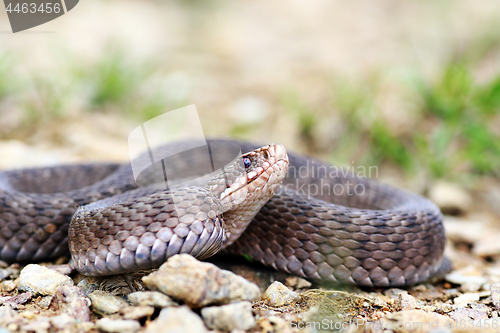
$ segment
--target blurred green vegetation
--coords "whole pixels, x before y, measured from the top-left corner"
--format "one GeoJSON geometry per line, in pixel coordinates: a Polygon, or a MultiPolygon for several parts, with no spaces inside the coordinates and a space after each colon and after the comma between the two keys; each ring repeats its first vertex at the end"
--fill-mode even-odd
{"type": "MultiPolygon", "coordinates": [[[[465,54],[461,57],[454,57],[445,64],[433,80],[427,80],[415,74],[409,79],[397,81],[399,91],[410,110],[401,110],[402,113],[411,113],[412,125],[402,129],[384,111],[379,100],[384,98],[384,87],[387,83],[387,78],[381,73],[370,74],[358,83],[343,77],[334,81],[332,103],[333,109],[340,114],[342,132],[340,138],[331,144],[330,155],[334,156],[333,161],[348,161],[355,159],[359,164],[370,165],[378,165],[385,162],[391,163],[410,175],[424,171],[429,177],[457,179],[465,176],[500,176],[500,74],[495,74],[480,83],[475,77],[474,70],[480,59],[465,54]]],[[[314,131],[325,115],[313,115],[310,108],[294,95],[285,97],[282,103],[293,114],[303,140],[306,143],[312,140],[314,131]]]]}
{"type": "Polygon", "coordinates": [[[95,113],[115,112],[138,121],[145,121],[186,104],[188,95],[184,92],[176,95],[169,93],[172,83],[168,81],[168,74],[156,62],[144,63],[131,59],[123,49],[113,44],[102,56],[93,61],[83,61],[78,55],[67,55],[56,72],[30,71],[16,73],[11,69],[18,67],[14,56],[0,55],[0,106],[4,106],[0,114],[15,111],[19,119],[15,124],[0,128],[0,138],[20,138],[30,134],[41,122],[48,124],[82,112],[95,113]]]}
{"type": "MultiPolygon", "coordinates": [[[[489,41],[486,48],[470,47],[471,51],[452,56],[433,78],[424,77],[418,73],[402,80],[398,79],[387,88],[388,74],[381,69],[358,80],[342,78],[333,80],[331,94],[319,105],[313,104],[293,93],[284,94],[277,103],[295,125],[301,140],[311,152],[335,157],[334,162],[353,161],[366,165],[393,164],[409,175],[422,171],[434,178],[459,178],[463,175],[500,176],[500,73],[494,73],[479,81],[475,72],[477,66],[493,50],[497,50],[498,43],[489,41]],[[386,104],[380,102],[395,85],[403,102],[403,118],[409,118],[412,123],[403,127],[386,112],[386,104]],[[321,143],[323,132],[317,130],[323,125],[335,122],[341,133],[331,142],[321,143]]],[[[23,77],[18,75],[11,70],[15,57],[0,54],[0,106],[4,109],[13,108],[23,113],[17,127],[5,126],[0,129],[0,139],[11,138],[16,131],[22,131],[23,136],[40,124],[63,118],[72,112],[112,112],[141,121],[146,121],[165,112],[190,103],[190,90],[183,88],[182,81],[171,80],[171,72],[155,62],[136,62],[118,47],[114,46],[95,61],[78,61],[78,57],[63,63],[57,74],[33,73],[23,77]]],[[[229,132],[232,136],[253,131],[256,127],[236,125],[229,132]]]]}

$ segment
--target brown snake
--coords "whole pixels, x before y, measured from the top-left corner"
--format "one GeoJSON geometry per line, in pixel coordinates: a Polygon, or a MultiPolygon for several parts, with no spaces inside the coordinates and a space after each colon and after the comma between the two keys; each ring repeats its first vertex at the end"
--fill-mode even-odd
{"type": "MultiPolygon", "coordinates": [[[[327,280],[366,286],[401,286],[422,282],[437,273],[443,261],[445,237],[441,214],[437,206],[423,197],[365,178],[360,178],[308,157],[288,154],[281,145],[270,145],[243,155],[227,164],[220,173],[212,174],[201,186],[195,182],[167,191],[152,186],[139,188],[129,165],[95,164],[26,169],[0,172],[0,259],[9,262],[26,262],[52,259],[68,253],[68,242],[74,265],[81,273],[89,275],[109,275],[157,267],[174,254],[188,253],[202,259],[214,254],[223,248],[226,253],[242,254],[273,268],[314,280],[327,280]]],[[[173,162],[173,167],[178,173],[205,164],[193,153],[184,163],[173,162]]],[[[215,140],[210,145],[220,142],[236,145],[243,151],[252,151],[256,146],[247,143],[215,140]]],[[[162,148],[166,150],[183,146],[181,141],[162,148]]]]}

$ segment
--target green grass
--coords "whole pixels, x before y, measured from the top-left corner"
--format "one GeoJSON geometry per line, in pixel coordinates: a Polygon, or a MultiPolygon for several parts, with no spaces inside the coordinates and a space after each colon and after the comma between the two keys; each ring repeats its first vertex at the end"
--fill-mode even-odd
{"type": "MultiPolygon", "coordinates": [[[[500,176],[500,72],[478,81],[475,70],[484,58],[500,46],[493,37],[484,46],[452,56],[432,78],[415,75],[411,80],[390,76],[388,71],[379,69],[357,80],[344,78],[339,74],[331,84],[332,92],[313,102],[300,97],[300,92],[288,91],[277,98],[284,115],[294,122],[301,142],[313,153],[331,157],[331,162],[370,165],[390,163],[409,175],[422,172],[435,178],[459,178],[462,174],[500,176]],[[413,122],[409,128],[402,128],[383,110],[388,104],[381,103],[387,96],[387,90],[409,106],[401,110],[404,116],[410,116],[413,122]],[[317,130],[326,123],[336,121],[334,142],[320,142],[327,133],[317,130]]],[[[17,59],[12,55],[0,55],[0,103],[13,104],[23,112],[18,127],[0,131],[1,138],[12,138],[15,131],[20,129],[24,136],[41,127],[37,125],[42,121],[46,124],[64,118],[68,112],[111,112],[140,121],[145,121],[169,111],[191,103],[189,81],[170,72],[152,60],[138,62],[129,57],[119,46],[112,45],[96,61],[83,61],[77,55],[67,56],[69,60],[61,65],[56,74],[30,73],[25,77],[16,75],[12,70],[17,59]]],[[[230,135],[251,137],[259,126],[253,124],[234,125],[230,135]]]]}
{"type": "MultiPolygon", "coordinates": [[[[328,155],[334,157],[332,162],[336,163],[354,160],[363,165],[378,165],[382,163],[390,163],[398,167],[409,176],[422,171],[434,178],[444,178],[457,179],[466,174],[477,175],[500,176],[500,74],[496,74],[487,80],[480,82],[475,78],[474,70],[476,63],[453,57],[432,80],[417,77],[409,81],[401,80],[396,82],[402,98],[412,107],[411,112],[415,122],[411,128],[403,131],[386,116],[378,100],[384,98],[384,87],[390,79],[379,73],[368,75],[362,80],[357,82],[347,79],[336,79],[333,84],[332,108],[341,115],[342,136],[335,142],[331,142],[328,155]]],[[[312,107],[293,96],[288,96],[282,104],[293,115],[303,139],[307,142],[317,139],[311,134],[322,120],[311,112],[312,107]]],[[[310,146],[321,146],[313,142],[310,146]]]]}
{"type": "Polygon", "coordinates": [[[46,72],[28,72],[21,76],[17,75],[12,69],[20,65],[14,56],[0,54],[0,103],[5,100],[19,112],[18,122],[12,127],[0,129],[0,138],[22,138],[35,132],[41,123],[48,124],[52,122],[64,121],[64,118],[81,112],[98,113],[112,112],[139,121],[146,121],[166,112],[189,104],[189,91],[173,96],[167,92],[174,89],[167,89],[157,82],[159,76],[169,77],[168,71],[158,75],[159,66],[152,61],[137,62],[132,59],[118,45],[110,45],[102,56],[93,61],[82,60],[78,55],[67,54],[56,71],[46,72]]]}

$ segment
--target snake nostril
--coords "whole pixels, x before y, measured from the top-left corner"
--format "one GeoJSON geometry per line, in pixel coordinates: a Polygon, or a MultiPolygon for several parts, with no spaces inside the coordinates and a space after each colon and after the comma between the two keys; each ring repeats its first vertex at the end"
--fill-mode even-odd
{"type": "Polygon", "coordinates": [[[264,150],[263,153],[265,159],[269,159],[269,152],[266,150],[264,150]]]}

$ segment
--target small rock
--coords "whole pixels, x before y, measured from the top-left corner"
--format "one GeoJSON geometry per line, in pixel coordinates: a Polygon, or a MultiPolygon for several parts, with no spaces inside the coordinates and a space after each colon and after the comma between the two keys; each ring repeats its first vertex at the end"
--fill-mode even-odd
{"type": "Polygon", "coordinates": [[[50,296],[50,295],[48,296],[40,297],[37,302],[37,305],[41,307],[42,308],[47,308],[49,307],[54,296],[50,296]]]}
{"type": "Polygon", "coordinates": [[[295,276],[291,276],[286,278],[286,285],[290,287],[295,287],[293,288],[299,289],[308,288],[312,286],[312,283],[300,277],[295,276]]]}
{"type": "Polygon", "coordinates": [[[128,306],[127,302],[123,299],[119,297],[103,291],[97,290],[88,295],[92,303],[91,305],[93,310],[98,313],[103,314],[111,314],[119,312],[122,309],[128,306]]]}
{"type": "Polygon", "coordinates": [[[35,313],[33,311],[27,310],[26,311],[20,312],[20,315],[25,318],[30,320],[34,318],[35,317],[35,313]]]}
{"type": "Polygon", "coordinates": [[[490,204],[490,207],[494,209],[499,216],[500,214],[500,190],[496,184],[491,182],[490,186],[491,187],[484,192],[486,192],[484,198],[485,196],[486,201],[490,204]]]}
{"type": "Polygon", "coordinates": [[[24,293],[22,293],[15,296],[9,297],[0,297],[0,304],[7,305],[8,305],[15,309],[18,309],[18,305],[24,304],[26,302],[32,298],[32,293],[28,292],[24,293]]]}
{"type": "Polygon", "coordinates": [[[0,284],[0,291],[3,291],[8,292],[12,291],[18,287],[16,286],[18,286],[16,282],[11,280],[5,280],[7,281],[2,281],[0,284]]]}
{"type": "Polygon", "coordinates": [[[121,309],[120,312],[123,316],[124,319],[128,319],[137,320],[141,318],[150,317],[154,312],[154,307],[150,306],[130,306],[121,309]]]}
{"type": "Polygon", "coordinates": [[[21,326],[21,331],[24,332],[48,332],[49,329],[51,325],[50,323],[50,319],[45,317],[42,317],[35,320],[30,321],[25,325],[21,326]]]}
{"type": "Polygon", "coordinates": [[[460,287],[460,291],[464,293],[476,292],[480,290],[483,285],[482,283],[477,283],[477,281],[472,281],[464,283],[460,287]]]}
{"type": "Polygon", "coordinates": [[[99,289],[101,283],[103,279],[103,277],[94,277],[90,276],[82,279],[77,285],[80,289],[81,288],[85,295],[86,296],[87,296],[94,291],[99,289]]]}
{"type": "Polygon", "coordinates": [[[169,307],[162,309],[158,317],[153,321],[148,324],[144,332],[147,333],[155,333],[159,332],[166,333],[203,333],[207,331],[201,318],[186,306],[182,306],[180,307],[169,307]]]}
{"type": "Polygon", "coordinates": [[[208,305],[221,305],[233,302],[246,300],[251,301],[259,298],[260,290],[258,286],[231,272],[223,270],[212,264],[198,261],[189,254],[174,255],[155,272],[143,277],[143,280],[149,289],[160,291],[176,299],[181,300],[191,307],[202,307],[208,305]]]}
{"type": "Polygon", "coordinates": [[[12,324],[19,325],[23,322],[23,317],[19,315],[16,311],[9,306],[1,306],[0,309],[0,327],[6,327],[12,324]]]}
{"type": "Polygon", "coordinates": [[[64,275],[70,275],[73,270],[69,264],[63,264],[61,265],[51,265],[45,266],[48,268],[56,271],[64,275]]]}
{"type": "Polygon", "coordinates": [[[397,288],[391,288],[386,290],[382,293],[386,296],[392,299],[396,300],[398,299],[400,294],[403,293],[407,294],[409,293],[405,290],[397,288]]]}
{"type": "Polygon", "coordinates": [[[445,276],[446,281],[456,284],[461,285],[473,283],[475,284],[482,285],[487,282],[486,278],[482,276],[481,272],[476,268],[472,266],[468,266],[458,270],[456,270],[445,276]]]}
{"type": "Polygon", "coordinates": [[[474,320],[488,319],[489,317],[485,310],[481,310],[465,308],[460,308],[449,313],[450,317],[457,322],[469,322],[470,320],[474,320]]]}
{"type": "Polygon", "coordinates": [[[74,328],[73,327],[76,323],[75,319],[64,313],[59,315],[51,317],[50,316],[50,320],[52,325],[60,330],[67,329],[68,329],[68,327],[74,328]]]}
{"type": "Polygon", "coordinates": [[[439,309],[435,306],[427,305],[423,306],[422,305],[422,310],[426,311],[427,312],[436,312],[437,309],[439,309]]]}
{"type": "Polygon", "coordinates": [[[262,295],[261,299],[265,301],[268,305],[277,307],[292,303],[300,300],[300,295],[297,293],[292,291],[288,288],[278,281],[276,281],[270,285],[262,295]]]}
{"type": "Polygon", "coordinates": [[[446,237],[455,243],[461,242],[465,242],[469,244],[475,244],[483,239],[485,235],[496,231],[488,226],[486,222],[480,219],[476,219],[472,220],[456,217],[448,216],[444,216],[443,221],[446,231],[446,237]]]}
{"type": "Polygon", "coordinates": [[[479,301],[480,296],[476,293],[466,293],[462,295],[458,297],[457,297],[453,300],[455,305],[460,307],[464,307],[467,306],[468,303],[473,303],[479,301]]]}
{"type": "Polygon", "coordinates": [[[381,308],[388,308],[388,304],[387,301],[389,301],[394,302],[394,301],[386,296],[381,296],[383,295],[375,297],[372,300],[372,305],[374,305],[381,308]],[[385,299],[382,298],[385,297],[385,299]]]}
{"type": "Polygon", "coordinates": [[[117,333],[134,332],[138,331],[140,328],[140,323],[134,320],[115,320],[107,318],[101,318],[96,323],[96,327],[104,332],[108,332],[112,333],[117,332],[117,333]]]}
{"type": "Polygon", "coordinates": [[[397,332],[430,332],[432,328],[432,330],[446,330],[454,321],[446,316],[435,313],[428,313],[422,310],[408,310],[394,313],[390,313],[386,315],[382,318],[382,327],[397,327],[398,323],[418,323],[420,327],[426,328],[429,330],[410,330],[402,330],[397,332]]]}
{"type": "Polygon", "coordinates": [[[490,291],[491,289],[491,294],[492,302],[497,310],[500,310],[500,283],[496,283],[492,285],[490,291]]]}
{"type": "Polygon", "coordinates": [[[0,281],[5,280],[3,279],[9,278],[13,279],[19,276],[19,269],[17,263],[16,265],[12,265],[6,268],[0,268],[0,281]]]}
{"type": "Polygon", "coordinates": [[[500,251],[500,244],[498,241],[500,234],[497,230],[488,230],[482,229],[482,237],[475,242],[472,250],[472,254],[481,257],[496,256],[500,251]]]}
{"type": "Polygon", "coordinates": [[[76,286],[64,286],[59,288],[50,303],[49,308],[55,311],[59,311],[61,314],[63,313],[76,320],[80,322],[86,322],[90,320],[90,308],[89,310],[90,303],[89,299],[88,299],[80,288],[76,286]]]}
{"type": "Polygon", "coordinates": [[[128,297],[129,301],[134,305],[139,306],[151,306],[160,308],[173,306],[177,306],[179,305],[170,298],[170,297],[159,292],[153,291],[144,291],[140,292],[134,292],[129,294],[128,297]]]}
{"type": "Polygon", "coordinates": [[[247,330],[255,326],[255,320],[252,314],[252,306],[250,302],[238,302],[221,306],[206,307],[201,310],[201,314],[207,327],[211,329],[215,329],[225,331],[231,331],[235,329],[242,330],[247,330]]]}
{"type": "Polygon", "coordinates": [[[283,319],[279,317],[275,316],[271,316],[267,317],[260,317],[257,322],[257,327],[261,329],[256,329],[256,332],[272,332],[287,333],[298,332],[296,331],[292,331],[291,324],[283,319]]]}
{"type": "Polygon", "coordinates": [[[468,211],[471,207],[473,201],[469,193],[462,188],[452,183],[442,181],[438,181],[429,191],[429,198],[436,203],[444,214],[455,215],[461,214],[468,211]]]}
{"type": "Polygon", "coordinates": [[[417,301],[414,296],[407,294],[409,293],[401,293],[398,295],[398,299],[396,305],[400,310],[412,310],[416,308],[417,306],[417,301]]]}
{"type": "Polygon", "coordinates": [[[58,272],[36,264],[28,264],[20,273],[18,290],[31,292],[34,295],[54,295],[59,287],[64,286],[70,286],[74,285],[72,279],[58,272]]]}

